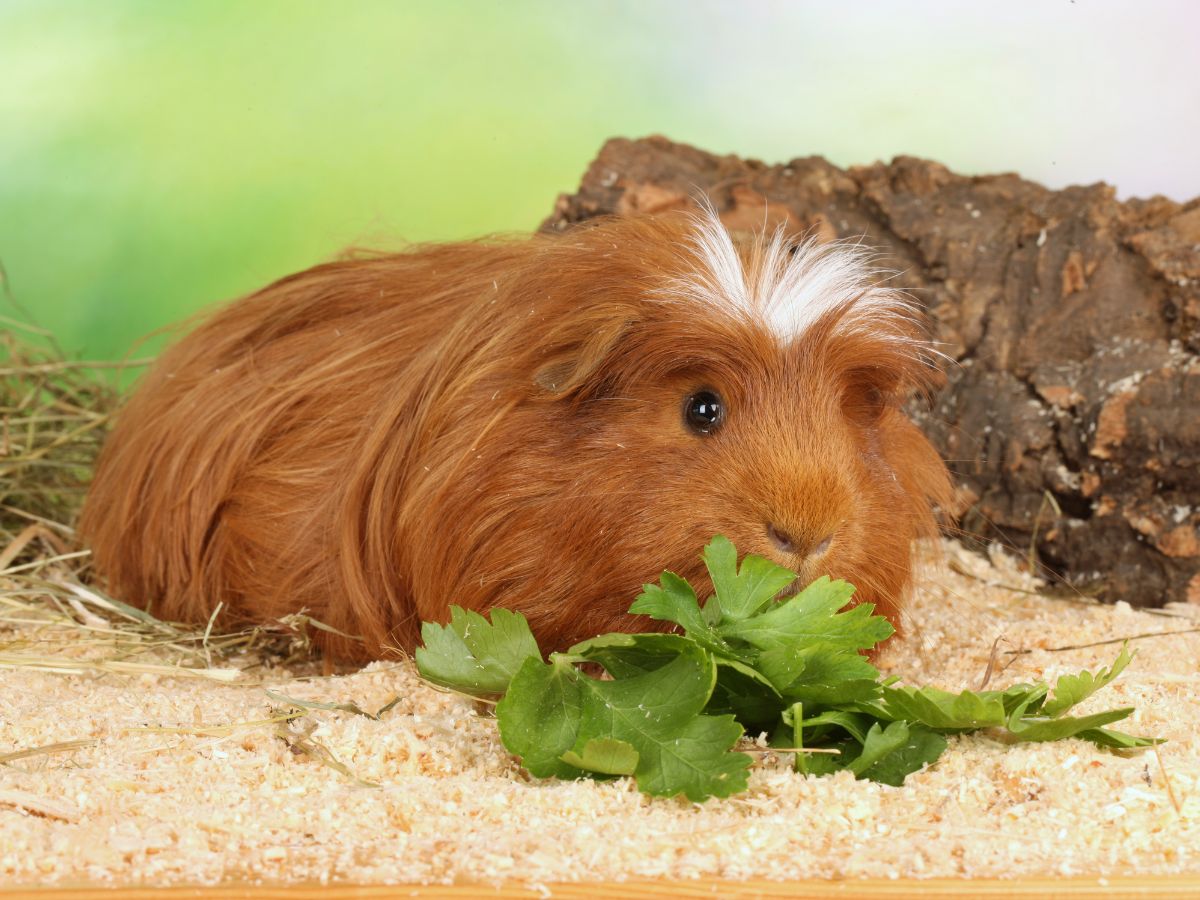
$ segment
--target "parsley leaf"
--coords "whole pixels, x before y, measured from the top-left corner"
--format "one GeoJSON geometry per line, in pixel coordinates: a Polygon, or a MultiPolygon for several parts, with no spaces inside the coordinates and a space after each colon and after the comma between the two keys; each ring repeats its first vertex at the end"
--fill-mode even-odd
{"type": "Polygon", "coordinates": [[[972,730],[1005,725],[1008,720],[1001,692],[979,692],[965,691],[955,694],[931,687],[918,688],[902,686],[882,688],[884,707],[892,720],[908,720],[946,731],[972,730]]]}
{"type": "Polygon", "coordinates": [[[1080,739],[1091,741],[1101,747],[1125,750],[1142,748],[1162,743],[1164,739],[1137,737],[1115,730],[1103,728],[1095,728],[1078,732],[1075,736],[1080,739]]]}
{"type": "Polygon", "coordinates": [[[1060,677],[1055,685],[1053,697],[1042,704],[1040,711],[1043,716],[1056,717],[1090,696],[1114,680],[1125,668],[1134,657],[1125,645],[1110,668],[1106,669],[1102,668],[1094,675],[1084,670],[1076,675],[1068,675],[1060,677]]]}
{"type": "Polygon", "coordinates": [[[779,596],[796,581],[794,572],[751,554],[740,562],[733,544],[718,535],[702,552],[715,592],[702,604],[686,580],[664,571],[657,585],[646,585],[629,610],[673,625],[683,633],[604,634],[544,660],[523,616],[499,608],[489,621],[479,614],[452,607],[449,625],[423,624],[424,646],[415,651],[418,670],[430,681],[479,697],[503,695],[495,711],[503,744],[536,777],[633,777],[644,793],[695,800],[728,796],[746,788],[751,758],[733,748],[745,729],[772,734],[773,745],[796,751],[796,770],[812,777],[849,769],[856,777],[899,786],[911,774],[936,761],[947,746],[944,735],[988,729],[1005,730],[1018,741],[1047,741],[1075,737],[1112,749],[1131,750],[1158,742],[1104,727],[1128,717],[1133,709],[1123,708],[1074,717],[1064,714],[1112,682],[1133,658],[1125,648],[1109,668],[1063,676],[1054,684],[1015,684],[1003,690],[952,692],[886,680],[862,653],[893,634],[891,625],[865,604],[851,606],[853,586],[823,576],[792,596],[779,596]]]}
{"type": "Polygon", "coordinates": [[[763,652],[756,661],[760,672],[789,699],[809,704],[842,705],[850,702],[870,700],[880,696],[879,672],[868,660],[857,652],[843,648],[833,649],[824,642],[797,648],[781,647],[763,652]]]}
{"type": "Polygon", "coordinates": [[[660,585],[644,585],[643,591],[629,609],[630,613],[647,615],[657,620],[673,622],[681,626],[689,638],[717,652],[730,652],[730,648],[704,617],[693,590],[686,580],[671,572],[665,571],[660,575],[660,585]]]}
{"type": "Polygon", "coordinates": [[[713,581],[715,596],[709,600],[709,605],[714,605],[714,612],[708,614],[710,623],[740,621],[755,615],[778,594],[796,580],[796,573],[758,556],[746,555],[739,570],[735,548],[727,538],[717,535],[704,550],[702,556],[713,581]]]}
{"type": "Polygon", "coordinates": [[[862,754],[847,766],[858,777],[900,787],[908,775],[918,771],[939,758],[947,745],[945,737],[921,725],[897,721],[889,724],[881,732],[877,722],[868,733],[862,754]]]}
{"type": "Polygon", "coordinates": [[[760,650],[793,649],[817,642],[838,649],[865,650],[891,635],[894,630],[886,620],[872,615],[873,607],[869,604],[852,607],[844,612],[839,612],[850,600],[855,588],[844,581],[833,581],[823,575],[796,595],[753,616],[722,623],[717,630],[726,638],[737,638],[760,650]]]}
{"type": "Polygon", "coordinates": [[[567,751],[561,757],[563,761],[580,769],[602,774],[630,776],[636,773],[640,755],[633,745],[615,738],[595,738],[588,741],[583,747],[581,753],[577,754],[573,751],[567,751]]]}
{"type": "Polygon", "coordinates": [[[416,649],[415,656],[419,671],[426,679],[442,686],[477,696],[487,697],[502,694],[508,689],[509,683],[527,658],[534,657],[540,661],[541,653],[523,615],[504,609],[492,609],[490,622],[477,612],[452,607],[450,624],[423,623],[421,628],[423,646],[416,649]]]}
{"type": "Polygon", "coordinates": [[[636,634],[611,633],[578,644],[570,648],[567,656],[577,656],[587,661],[598,663],[614,678],[627,678],[653,671],[664,666],[690,647],[690,643],[682,635],[651,633],[636,634]]]}
{"type": "Polygon", "coordinates": [[[1050,741],[1066,739],[1121,720],[1132,714],[1133,708],[1127,707],[1081,717],[1066,717],[1052,718],[1011,716],[1007,726],[1009,731],[1021,741],[1050,741]]]}
{"type": "Polygon", "coordinates": [[[501,739],[507,749],[521,758],[522,764],[534,776],[569,778],[579,776],[579,769],[563,761],[561,756],[576,746],[583,703],[577,671],[569,665],[556,662],[547,665],[538,658],[527,658],[510,684],[508,691],[497,706],[496,711],[501,739]]]}
{"type": "Polygon", "coordinates": [[[534,776],[571,777],[585,771],[603,775],[634,774],[642,791],[667,797],[682,793],[694,801],[744,790],[750,757],[730,750],[744,731],[731,715],[715,716],[702,714],[715,686],[716,668],[709,654],[673,635],[621,635],[631,642],[598,640],[577,653],[555,655],[549,663],[527,658],[496,710],[502,741],[534,776]],[[634,650],[633,659],[645,661],[646,642],[636,639],[661,638],[666,642],[649,642],[654,661],[654,644],[675,650],[672,658],[662,666],[631,665],[613,650],[634,650]],[[605,661],[622,675],[607,681],[593,678],[573,666],[574,661],[605,661]]]}
{"type": "Polygon", "coordinates": [[[728,795],[745,789],[750,758],[743,753],[729,752],[744,731],[731,715],[713,716],[702,714],[714,687],[716,674],[711,658],[700,649],[692,647],[679,654],[671,663],[657,670],[630,678],[607,681],[581,677],[584,704],[577,746],[597,738],[610,736],[629,743],[639,754],[636,773],[640,789],[647,793],[669,797],[681,793],[693,800],[728,795]]]}

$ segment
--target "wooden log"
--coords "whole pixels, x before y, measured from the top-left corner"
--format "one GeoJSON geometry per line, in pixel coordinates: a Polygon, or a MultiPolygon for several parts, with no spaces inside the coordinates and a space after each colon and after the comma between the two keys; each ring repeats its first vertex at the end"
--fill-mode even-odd
{"type": "Polygon", "coordinates": [[[929,310],[936,338],[955,362],[932,406],[914,407],[915,415],[950,463],[960,486],[956,515],[966,532],[986,540],[1001,538],[1083,593],[1142,606],[1200,599],[1200,198],[1182,205],[1162,197],[1121,202],[1104,183],[1054,191],[1011,174],[964,178],[933,162],[909,157],[843,170],[816,156],[777,165],[720,156],[654,137],[609,141],[589,168],[577,193],[561,196],[543,230],[559,231],[598,215],[650,213],[688,206],[705,194],[732,228],[778,224],[825,239],[861,240],[881,252],[881,262],[929,310]]]}

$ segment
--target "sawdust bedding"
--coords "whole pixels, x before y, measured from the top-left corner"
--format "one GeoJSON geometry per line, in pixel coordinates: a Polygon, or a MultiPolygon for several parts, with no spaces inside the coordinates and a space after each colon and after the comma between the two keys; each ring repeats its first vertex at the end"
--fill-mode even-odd
{"type": "MultiPolygon", "coordinates": [[[[321,678],[309,670],[248,668],[230,683],[150,674],[56,673],[20,666],[0,670],[0,850],[0,885],[262,882],[281,883],[551,882],[653,878],[798,879],[814,878],[1156,874],[1200,871],[1200,634],[1200,609],[1176,606],[1159,614],[1047,598],[1007,557],[984,559],[946,542],[912,604],[909,638],[886,649],[879,666],[913,683],[978,688],[997,638],[1002,671],[992,676],[991,687],[1105,665],[1116,657],[1119,636],[1180,632],[1134,641],[1140,654],[1119,681],[1089,701],[1086,710],[1131,705],[1138,709],[1121,729],[1169,739],[1160,749],[1122,758],[1081,741],[1011,746],[985,734],[955,738],[943,758],[899,789],[855,780],[847,773],[813,780],[793,773],[789,757],[761,751],[745,795],[701,804],[643,797],[627,779],[606,783],[532,781],[501,747],[494,724],[470,700],[424,686],[407,660],[374,663],[355,673],[321,678]],[[310,709],[289,723],[273,722],[288,705],[265,689],[296,699],[356,705],[372,712],[399,698],[378,720],[346,711],[310,709]]],[[[10,623],[0,635],[0,649],[29,643],[85,658],[87,646],[43,627],[10,623]]]]}

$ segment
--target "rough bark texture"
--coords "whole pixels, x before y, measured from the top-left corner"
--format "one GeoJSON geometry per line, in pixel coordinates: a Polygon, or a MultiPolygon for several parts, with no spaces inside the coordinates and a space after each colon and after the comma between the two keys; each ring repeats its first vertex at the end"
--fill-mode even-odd
{"type": "Polygon", "coordinates": [[[960,525],[984,539],[998,535],[1024,549],[1035,546],[1041,562],[1087,593],[1144,606],[1200,599],[1200,199],[1182,205],[1161,197],[1120,202],[1104,183],[1052,191],[1012,174],[964,178],[936,163],[909,157],[843,171],[817,156],[777,165],[713,155],[659,138],[609,141],[586,173],[577,193],[561,197],[543,229],[554,231],[598,215],[646,213],[687,206],[703,192],[730,226],[749,228],[777,222],[827,238],[861,238],[882,252],[882,264],[900,271],[897,281],[924,304],[943,349],[956,360],[935,402],[913,413],[948,460],[961,488],[960,525]]]}

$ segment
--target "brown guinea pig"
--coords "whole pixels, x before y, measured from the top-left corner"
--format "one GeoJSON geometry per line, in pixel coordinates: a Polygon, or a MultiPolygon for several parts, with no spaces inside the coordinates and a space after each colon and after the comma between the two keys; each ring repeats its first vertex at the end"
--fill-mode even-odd
{"type": "Polygon", "coordinates": [[[333,655],[363,659],[416,645],[421,620],[446,621],[451,603],[483,611],[498,606],[523,611],[546,651],[610,630],[643,630],[656,625],[626,612],[641,586],[667,568],[707,586],[698,553],[714,533],[796,570],[805,583],[823,572],[855,583],[858,597],[896,622],[911,572],[911,541],[936,530],[931,507],[945,498],[949,478],[936,452],[898,407],[909,391],[926,387],[937,372],[910,299],[876,283],[860,248],[791,241],[780,231],[735,241],[712,212],[610,220],[556,236],[420,247],[408,252],[331,262],[288,277],[221,310],[162,355],[123,409],[101,457],[79,528],[111,593],[171,620],[204,621],[221,602],[225,621],[266,620],[300,610],[362,642],[321,636],[333,655]]]}

